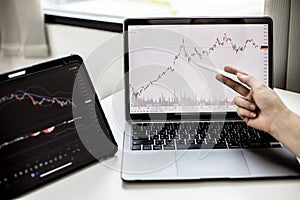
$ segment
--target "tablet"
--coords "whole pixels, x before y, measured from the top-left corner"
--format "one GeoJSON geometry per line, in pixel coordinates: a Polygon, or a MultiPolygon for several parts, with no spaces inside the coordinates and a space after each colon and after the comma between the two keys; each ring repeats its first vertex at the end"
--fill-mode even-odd
{"type": "Polygon", "coordinates": [[[114,139],[85,66],[80,56],[73,55],[12,72],[0,75],[0,173],[0,199],[13,198],[90,164],[114,155],[117,150],[117,145],[114,139]]]}

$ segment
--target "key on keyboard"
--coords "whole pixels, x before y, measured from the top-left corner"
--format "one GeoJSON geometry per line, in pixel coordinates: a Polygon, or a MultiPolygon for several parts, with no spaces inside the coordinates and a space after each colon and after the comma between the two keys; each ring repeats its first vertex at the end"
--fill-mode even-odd
{"type": "Polygon", "coordinates": [[[133,130],[131,146],[131,150],[172,150],[179,149],[177,150],[190,149],[225,149],[248,148],[277,148],[282,147],[280,143],[270,135],[264,132],[249,127],[243,122],[181,122],[179,123],[141,123],[133,124],[133,130]]]}

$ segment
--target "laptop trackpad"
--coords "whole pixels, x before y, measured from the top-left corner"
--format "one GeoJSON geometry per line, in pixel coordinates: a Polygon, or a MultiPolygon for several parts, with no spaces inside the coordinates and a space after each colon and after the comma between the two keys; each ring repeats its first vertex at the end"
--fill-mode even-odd
{"type": "Polygon", "coordinates": [[[177,164],[178,176],[182,177],[205,178],[229,178],[242,176],[250,174],[250,173],[245,160],[243,154],[241,150],[233,150],[229,151],[217,150],[204,150],[198,151],[188,150],[179,152],[181,151],[176,152],[177,164]]]}

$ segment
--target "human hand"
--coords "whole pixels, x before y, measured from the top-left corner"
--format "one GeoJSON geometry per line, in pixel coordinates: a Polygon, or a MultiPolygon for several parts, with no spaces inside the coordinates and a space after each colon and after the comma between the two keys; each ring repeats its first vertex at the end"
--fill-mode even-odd
{"type": "Polygon", "coordinates": [[[234,102],[237,106],[237,113],[247,124],[247,125],[252,127],[272,134],[274,125],[282,115],[278,114],[288,110],[281,100],[273,90],[251,76],[232,67],[227,66],[224,67],[224,71],[237,75],[237,77],[241,82],[246,84],[251,89],[249,89],[234,81],[220,74],[215,75],[217,79],[237,92],[243,96],[234,97],[234,102]]]}

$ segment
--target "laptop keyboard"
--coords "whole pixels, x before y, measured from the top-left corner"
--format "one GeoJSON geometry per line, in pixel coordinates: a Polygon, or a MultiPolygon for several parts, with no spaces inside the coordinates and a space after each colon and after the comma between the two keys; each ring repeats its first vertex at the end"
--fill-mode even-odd
{"type": "Polygon", "coordinates": [[[247,126],[245,122],[236,122],[196,122],[164,123],[137,123],[132,126],[133,129],[131,141],[131,149],[137,151],[141,150],[145,151],[156,150],[168,150],[201,149],[226,149],[249,148],[278,148],[282,147],[280,143],[270,135],[262,131],[257,130],[247,126]]]}

